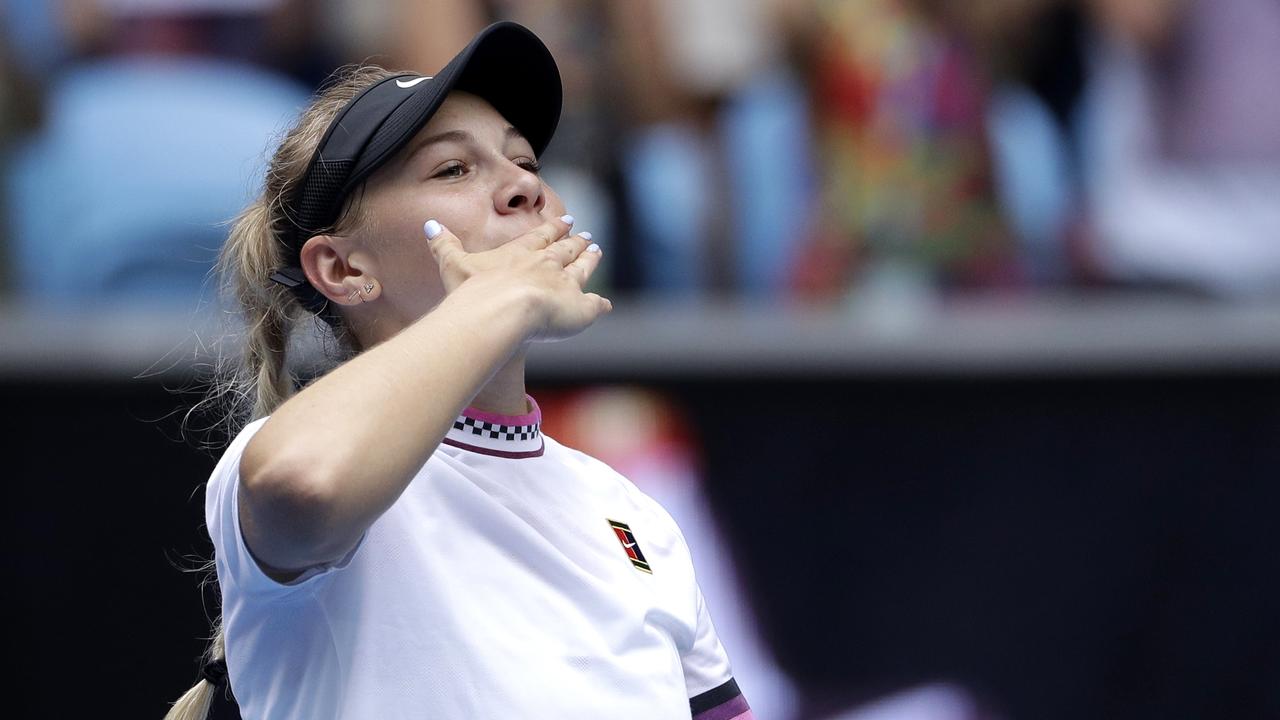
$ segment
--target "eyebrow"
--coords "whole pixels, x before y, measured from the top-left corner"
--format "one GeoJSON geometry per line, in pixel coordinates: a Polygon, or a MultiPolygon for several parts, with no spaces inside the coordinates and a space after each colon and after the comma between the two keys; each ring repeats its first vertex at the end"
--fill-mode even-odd
{"type": "MultiPolygon", "coordinates": [[[[406,157],[406,162],[410,162],[417,153],[425,148],[435,144],[445,142],[476,143],[475,137],[470,133],[464,130],[451,130],[427,137],[415,144],[406,157]]],[[[504,140],[523,139],[523,134],[513,126],[508,125],[504,131],[504,140]]]]}

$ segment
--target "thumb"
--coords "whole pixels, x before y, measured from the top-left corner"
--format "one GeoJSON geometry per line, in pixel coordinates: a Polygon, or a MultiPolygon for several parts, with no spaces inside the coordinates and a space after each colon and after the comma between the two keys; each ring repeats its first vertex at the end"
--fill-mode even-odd
{"type": "Polygon", "coordinates": [[[430,248],[437,262],[441,267],[452,264],[459,256],[467,254],[459,239],[444,226],[435,219],[429,219],[423,227],[430,248]]]}

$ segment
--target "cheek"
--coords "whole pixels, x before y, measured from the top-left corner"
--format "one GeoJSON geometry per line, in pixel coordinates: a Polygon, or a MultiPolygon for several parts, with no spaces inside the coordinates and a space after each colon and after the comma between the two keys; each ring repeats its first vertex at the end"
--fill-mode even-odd
{"type": "Polygon", "coordinates": [[[439,197],[421,212],[422,217],[417,223],[417,232],[421,237],[425,247],[426,239],[421,226],[427,219],[434,218],[448,228],[461,242],[464,248],[474,252],[478,243],[483,244],[486,227],[486,209],[491,207],[492,201],[489,197],[479,194],[473,195],[458,195],[439,197]]]}
{"type": "Polygon", "coordinates": [[[381,273],[387,280],[387,291],[400,299],[419,295],[425,291],[430,292],[431,288],[439,282],[439,271],[424,236],[420,239],[405,240],[401,246],[380,259],[381,273]]]}
{"type": "Polygon", "coordinates": [[[370,230],[376,235],[369,239],[368,246],[377,253],[379,271],[388,277],[396,279],[398,287],[404,288],[404,281],[418,279],[425,273],[429,276],[438,276],[438,270],[422,225],[432,215],[425,215],[417,208],[405,204],[398,206],[391,205],[379,208],[380,214],[376,222],[370,224],[370,230]]]}
{"type": "Polygon", "coordinates": [[[393,305],[397,307],[407,322],[427,312],[445,295],[438,267],[419,227],[418,232],[422,239],[414,240],[412,245],[404,248],[393,257],[389,258],[383,269],[389,281],[386,289],[393,305]]]}

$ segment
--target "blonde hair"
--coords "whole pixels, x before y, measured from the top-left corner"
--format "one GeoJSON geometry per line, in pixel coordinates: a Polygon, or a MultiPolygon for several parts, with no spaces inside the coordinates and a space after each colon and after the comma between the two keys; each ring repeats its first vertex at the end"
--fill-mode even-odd
{"type": "MultiPolygon", "coordinates": [[[[268,279],[272,272],[293,262],[292,253],[282,238],[291,224],[284,201],[296,190],[329,125],[341,109],[362,90],[397,73],[372,65],[346,66],[335,73],[280,142],[266,170],[262,193],[236,217],[215,267],[225,294],[234,300],[244,324],[244,349],[238,361],[215,366],[208,394],[197,409],[217,408],[226,435],[231,438],[247,423],[270,414],[296,392],[296,381],[288,366],[287,355],[291,339],[300,320],[310,315],[293,291],[268,279]]],[[[217,687],[203,678],[176,701],[164,720],[205,720],[217,687]]],[[[331,336],[339,348],[337,361],[359,353],[360,345],[331,306],[324,307],[314,325],[331,336]]],[[[220,616],[214,623],[212,639],[203,659],[205,663],[225,661],[225,640],[220,616]]],[[[345,207],[337,223],[341,226],[360,214],[357,208],[345,207]]]]}

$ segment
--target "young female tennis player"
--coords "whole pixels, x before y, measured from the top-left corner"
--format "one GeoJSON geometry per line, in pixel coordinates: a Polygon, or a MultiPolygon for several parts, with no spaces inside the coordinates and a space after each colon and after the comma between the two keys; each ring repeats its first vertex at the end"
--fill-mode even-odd
{"type": "Polygon", "coordinates": [[[222,618],[201,682],[178,701],[169,718],[229,717],[238,710],[246,718],[537,718],[572,719],[751,718],[702,599],[681,533],[664,510],[607,466],[540,433],[540,409],[524,390],[524,359],[529,343],[569,338],[611,309],[609,301],[581,290],[602,256],[587,232],[576,232],[557,195],[539,178],[537,157],[550,140],[560,114],[561,86],[555,62],[539,40],[519,25],[500,23],[484,30],[434,78],[361,67],[327,87],[287,135],[270,163],[263,193],[237,220],[221,259],[249,325],[246,369],[254,416],[225,451],[207,486],[206,515],[222,598],[222,618]],[[348,354],[345,362],[296,393],[284,361],[291,328],[309,312],[319,315],[348,354]]]}

